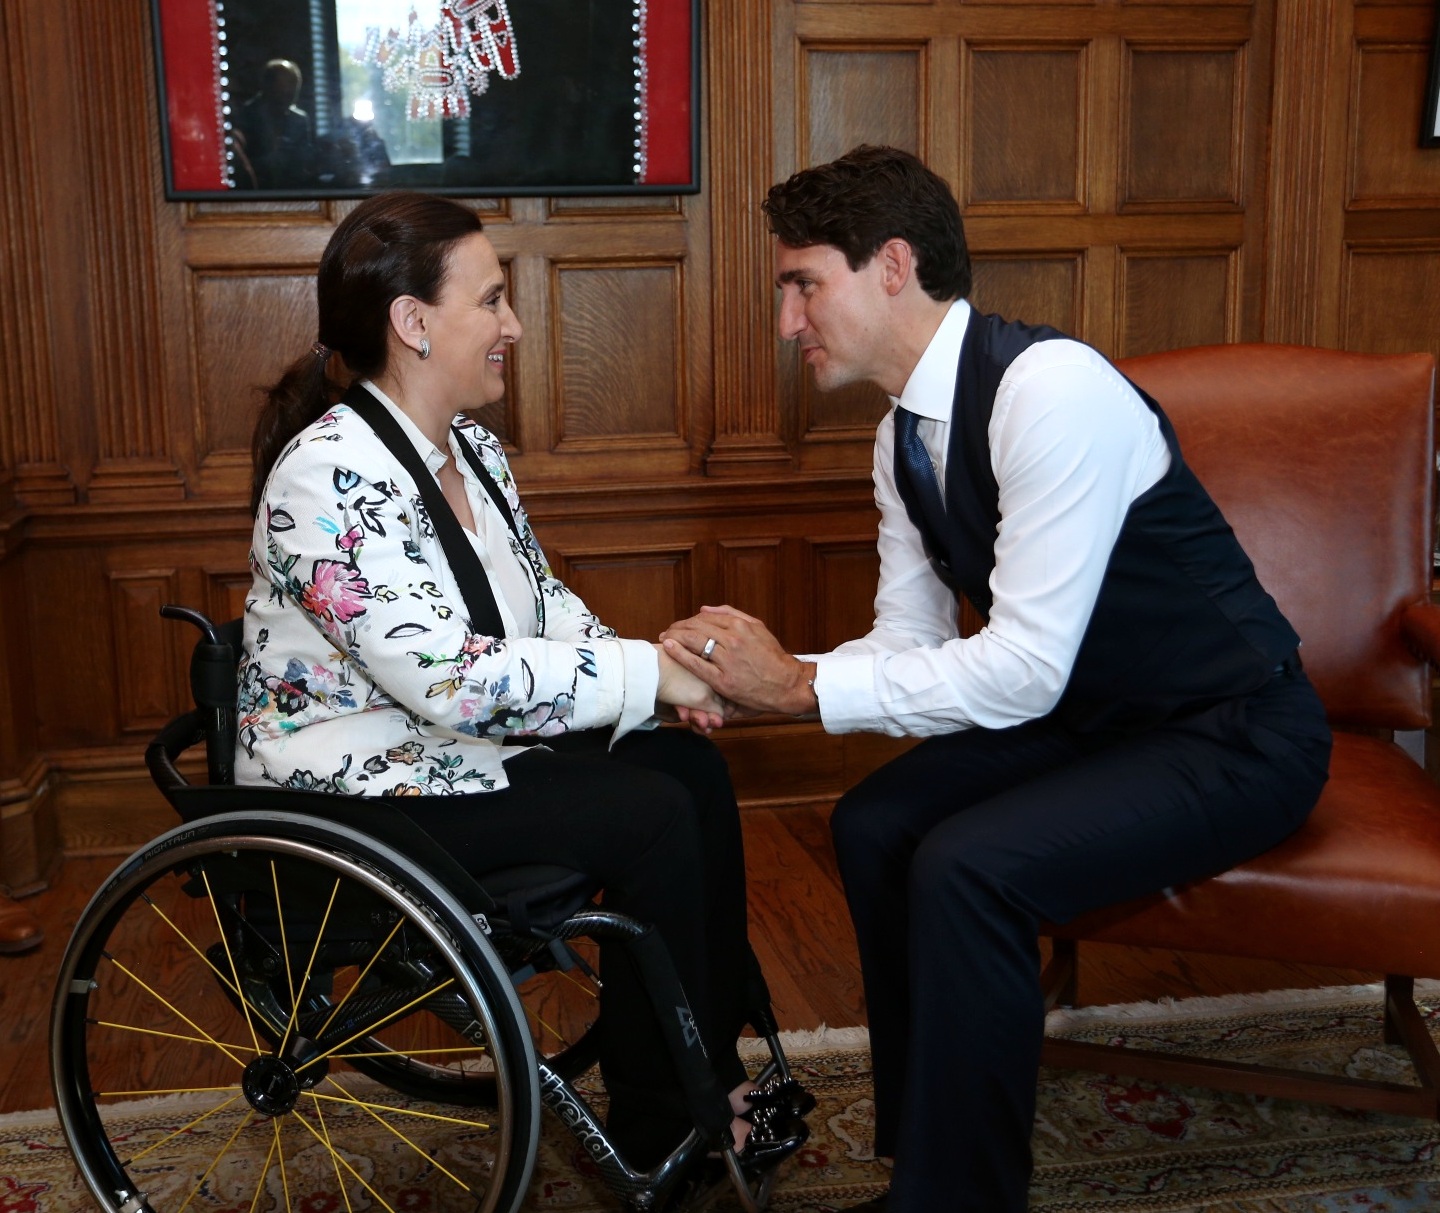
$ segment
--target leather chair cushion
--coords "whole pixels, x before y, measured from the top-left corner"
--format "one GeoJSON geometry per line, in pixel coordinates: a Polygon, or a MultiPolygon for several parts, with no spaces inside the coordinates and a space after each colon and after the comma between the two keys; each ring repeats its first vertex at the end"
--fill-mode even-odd
{"type": "Polygon", "coordinates": [[[1177,890],[1169,898],[1159,895],[1101,909],[1043,932],[1059,937],[1352,968],[1440,978],[1440,790],[1411,758],[1390,741],[1337,732],[1329,782],[1306,824],[1278,847],[1225,873],[1177,890]]]}

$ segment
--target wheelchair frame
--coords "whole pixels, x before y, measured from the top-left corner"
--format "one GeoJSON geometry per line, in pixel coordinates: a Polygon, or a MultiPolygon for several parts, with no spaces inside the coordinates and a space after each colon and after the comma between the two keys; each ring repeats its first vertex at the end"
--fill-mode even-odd
{"type": "MultiPolygon", "coordinates": [[[[410,1098],[460,1107],[495,1106],[499,1138],[488,1124],[459,1120],[495,1139],[484,1188],[479,1195],[414,1142],[403,1166],[430,1175],[436,1167],[465,1191],[460,1204],[481,1213],[513,1213],[524,1199],[536,1164],[541,1103],[558,1115],[611,1192],[639,1213],[688,1207],[730,1184],[746,1213],[759,1213],[768,1203],[776,1168],[752,1172],[730,1146],[730,1105],[709,1067],[671,959],[652,927],[594,904],[595,882],[566,868],[532,867],[475,880],[437,843],[406,823],[401,839],[392,814],[359,798],[233,784],[239,619],[218,628],[198,612],[167,604],[160,613],[200,628],[190,668],[195,709],[171,721],[147,748],[147,766],[183,822],[129,857],[96,893],[78,921],[63,960],[52,1013],[51,1061],[57,1111],[82,1176],[101,1207],[113,1213],[137,1213],[154,1208],[128,1170],[153,1146],[126,1160],[105,1131],[105,1094],[93,1087],[88,1045],[97,1028],[162,1036],[149,1028],[95,1018],[126,995],[112,992],[106,973],[116,967],[115,990],[137,983],[197,1031],[177,1037],[225,1054],[230,1069],[251,1052],[231,1100],[245,1116],[235,1136],[257,1116],[271,1121],[285,1185],[281,1125],[299,1105],[313,1108],[322,1132],[305,1125],[332,1154],[336,1181],[351,1208],[344,1166],[381,1206],[391,1207],[330,1140],[321,1100],[344,1101],[319,1092],[334,1059],[410,1098]],[[669,1156],[647,1171],[629,1165],[574,1082],[596,1059],[592,1029],[553,1056],[537,1055],[517,988],[540,971],[588,967],[571,946],[579,938],[614,940],[630,952],[656,1010],[695,1128],[669,1156]],[[253,1045],[216,1041],[132,973],[108,948],[136,916],[150,930],[155,909],[170,931],[154,928],[178,952],[172,932],[209,968],[207,995],[243,1015],[253,1045]],[[458,1045],[420,1048],[385,1036],[422,1012],[458,1045]],[[203,950],[176,923],[189,897],[209,904],[218,940],[203,950]],[[204,739],[210,784],[193,786],[178,770],[175,759],[204,739]],[[338,1001],[330,985],[341,970],[359,973],[338,1001]],[[467,1054],[458,1065],[425,1060],[440,1053],[467,1054]],[[311,954],[297,988],[295,970],[306,947],[311,954]],[[333,877],[328,903],[317,925],[322,890],[333,877]],[[282,894],[280,872],[295,878],[282,894]]],[[[792,1089],[793,1081],[767,1004],[751,1015],[771,1054],[754,1081],[763,1090],[792,1089]]],[[[250,1207],[257,1208],[271,1169],[268,1155],[250,1207]]],[[[407,1107],[387,1109],[402,1117],[443,1118],[407,1107]]],[[[349,1101],[383,1124],[375,1105],[354,1098],[349,1101]]],[[[207,1170],[185,1201],[205,1189],[207,1170]]]]}

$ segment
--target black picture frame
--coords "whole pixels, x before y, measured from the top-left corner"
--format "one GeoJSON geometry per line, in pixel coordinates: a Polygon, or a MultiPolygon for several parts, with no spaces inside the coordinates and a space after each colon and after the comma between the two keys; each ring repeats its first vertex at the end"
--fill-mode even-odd
{"type": "Polygon", "coordinates": [[[683,194],[700,189],[701,0],[510,0],[453,0],[413,0],[423,19],[407,25],[410,0],[151,0],[166,199],[177,201],[355,198],[397,187],[466,197],[683,194]],[[392,4],[396,19],[368,29],[358,55],[351,13],[392,4]]]}
{"type": "Polygon", "coordinates": [[[1421,147],[1440,147],[1440,5],[1437,5],[1436,24],[1431,54],[1425,103],[1419,141],[1421,147]]]}

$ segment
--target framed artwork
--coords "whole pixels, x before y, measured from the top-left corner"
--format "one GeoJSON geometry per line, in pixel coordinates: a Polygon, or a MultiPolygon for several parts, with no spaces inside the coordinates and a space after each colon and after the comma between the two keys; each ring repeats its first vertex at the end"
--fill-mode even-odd
{"type": "Polygon", "coordinates": [[[672,194],[698,191],[700,0],[152,0],[166,193],[169,200],[357,197],[393,187],[457,195],[672,194]]]}
{"type": "Polygon", "coordinates": [[[1420,136],[1420,145],[1426,147],[1440,147],[1440,13],[1437,13],[1436,28],[1433,43],[1425,105],[1420,136]]]}

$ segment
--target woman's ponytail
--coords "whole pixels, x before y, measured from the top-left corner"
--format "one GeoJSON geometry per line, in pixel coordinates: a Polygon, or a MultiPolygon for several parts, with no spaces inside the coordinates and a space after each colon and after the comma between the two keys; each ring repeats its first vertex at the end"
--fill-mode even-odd
{"type": "Polygon", "coordinates": [[[252,475],[251,514],[258,514],[264,488],[271,469],[282,450],[302,430],[322,416],[339,398],[342,392],[341,385],[328,376],[329,351],[321,352],[322,347],[302,356],[287,369],[278,382],[269,388],[252,435],[252,475]]]}

